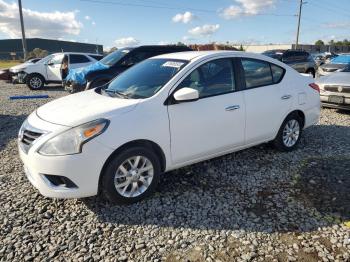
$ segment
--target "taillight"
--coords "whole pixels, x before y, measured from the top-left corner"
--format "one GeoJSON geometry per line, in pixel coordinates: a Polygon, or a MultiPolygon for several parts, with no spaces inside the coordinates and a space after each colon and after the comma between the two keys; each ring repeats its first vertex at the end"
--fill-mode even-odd
{"type": "Polygon", "coordinates": [[[309,84],[310,87],[315,90],[319,93],[320,93],[320,89],[318,85],[314,83],[310,83],[312,84],[309,84]]]}

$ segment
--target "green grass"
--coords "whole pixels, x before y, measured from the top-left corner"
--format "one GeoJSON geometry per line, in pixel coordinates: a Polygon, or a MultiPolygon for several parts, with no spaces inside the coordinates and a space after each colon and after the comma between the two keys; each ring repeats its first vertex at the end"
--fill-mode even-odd
{"type": "Polygon", "coordinates": [[[16,65],[21,63],[21,61],[17,60],[0,60],[0,69],[4,69],[9,68],[16,65]]]}

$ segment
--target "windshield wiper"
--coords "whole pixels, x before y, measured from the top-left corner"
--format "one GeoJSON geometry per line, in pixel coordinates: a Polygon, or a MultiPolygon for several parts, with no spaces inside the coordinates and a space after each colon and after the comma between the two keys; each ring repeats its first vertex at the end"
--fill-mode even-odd
{"type": "Polygon", "coordinates": [[[103,91],[106,93],[110,94],[109,95],[113,94],[111,95],[116,95],[123,98],[128,99],[129,99],[129,96],[123,93],[116,90],[105,89],[103,91]]]}

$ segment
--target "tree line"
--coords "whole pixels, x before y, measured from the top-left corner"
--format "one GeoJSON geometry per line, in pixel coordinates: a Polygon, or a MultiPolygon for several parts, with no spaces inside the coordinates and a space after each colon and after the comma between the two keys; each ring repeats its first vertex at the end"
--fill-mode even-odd
{"type": "MultiPolygon", "coordinates": [[[[343,46],[350,46],[350,41],[346,39],[342,40],[344,41],[337,41],[331,40],[327,43],[328,45],[343,46]]],[[[315,45],[322,46],[327,44],[322,40],[317,40],[315,43],[315,45]]]]}

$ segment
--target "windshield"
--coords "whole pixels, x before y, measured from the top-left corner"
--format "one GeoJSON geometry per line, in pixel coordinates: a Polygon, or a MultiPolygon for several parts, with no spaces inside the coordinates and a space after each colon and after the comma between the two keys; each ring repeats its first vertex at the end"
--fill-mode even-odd
{"type": "Polygon", "coordinates": [[[147,98],[152,96],[158,92],[169,80],[187,64],[187,61],[170,59],[148,59],[132,67],[114,79],[104,91],[110,95],[115,95],[120,97],[137,99],[140,98],[147,98]]]}
{"type": "Polygon", "coordinates": [[[113,66],[115,64],[128,53],[133,49],[131,49],[124,48],[115,51],[111,53],[99,61],[102,63],[109,66],[113,66]]]}
{"type": "Polygon", "coordinates": [[[43,58],[37,62],[39,64],[44,63],[50,60],[52,60],[50,59],[54,56],[53,55],[49,55],[47,56],[44,58],[43,58]]]}
{"type": "Polygon", "coordinates": [[[336,64],[350,64],[350,55],[341,55],[339,56],[338,56],[331,60],[331,63],[336,64]]]}

